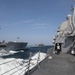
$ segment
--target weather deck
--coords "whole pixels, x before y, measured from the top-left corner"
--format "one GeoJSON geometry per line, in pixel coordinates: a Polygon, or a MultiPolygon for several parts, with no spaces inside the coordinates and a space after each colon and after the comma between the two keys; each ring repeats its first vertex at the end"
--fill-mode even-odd
{"type": "Polygon", "coordinates": [[[48,58],[43,61],[40,65],[40,68],[36,69],[31,75],[75,75],[75,56],[70,55],[68,54],[62,53],[58,55],[53,54],[52,57],[52,59],[48,59],[48,58]]]}

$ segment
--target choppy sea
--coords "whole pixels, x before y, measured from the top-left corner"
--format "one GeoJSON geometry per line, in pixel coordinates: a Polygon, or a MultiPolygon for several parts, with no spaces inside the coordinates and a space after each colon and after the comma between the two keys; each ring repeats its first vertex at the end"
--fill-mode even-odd
{"type": "Polygon", "coordinates": [[[28,59],[30,55],[31,52],[32,54],[32,56],[36,53],[40,51],[41,52],[46,53],[48,49],[52,48],[54,46],[49,45],[51,46],[48,45],[48,46],[35,47],[34,46],[32,47],[27,47],[26,50],[18,52],[19,53],[10,54],[12,55],[3,56],[1,57],[5,59],[6,58],[15,58],[28,59]]]}

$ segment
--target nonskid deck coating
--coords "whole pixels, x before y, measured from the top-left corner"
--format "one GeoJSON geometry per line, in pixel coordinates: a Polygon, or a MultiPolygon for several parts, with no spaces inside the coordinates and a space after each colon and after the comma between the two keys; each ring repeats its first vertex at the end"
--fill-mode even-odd
{"type": "Polygon", "coordinates": [[[52,57],[54,58],[50,59],[46,59],[40,64],[40,68],[33,72],[31,75],[75,75],[75,56],[73,56],[69,54],[62,53],[58,55],[53,54],[52,57]]]}

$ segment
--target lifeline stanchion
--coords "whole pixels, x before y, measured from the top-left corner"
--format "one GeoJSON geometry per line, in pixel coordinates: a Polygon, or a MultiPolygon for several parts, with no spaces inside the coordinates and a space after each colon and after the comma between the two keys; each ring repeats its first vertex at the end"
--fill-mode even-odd
{"type": "Polygon", "coordinates": [[[27,74],[29,75],[30,73],[30,64],[32,53],[30,51],[30,54],[28,64],[28,73],[27,74]]]}
{"type": "Polygon", "coordinates": [[[37,63],[37,67],[40,68],[39,62],[40,60],[40,50],[38,53],[37,63]]]}

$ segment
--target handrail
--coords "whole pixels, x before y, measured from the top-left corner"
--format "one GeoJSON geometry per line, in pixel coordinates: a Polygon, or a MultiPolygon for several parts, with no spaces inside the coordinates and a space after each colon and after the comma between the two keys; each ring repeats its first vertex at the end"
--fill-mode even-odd
{"type": "Polygon", "coordinates": [[[1,74],[2,75],[3,75],[19,67],[20,65],[17,66],[1,74]]]}
{"type": "Polygon", "coordinates": [[[29,68],[28,67],[26,68],[20,73],[17,75],[22,75],[23,72],[27,72],[25,71],[29,68]]]}
{"type": "Polygon", "coordinates": [[[16,60],[14,59],[15,60],[11,60],[0,64],[1,65],[14,61],[16,60]]]}
{"type": "MultiPolygon", "coordinates": [[[[28,75],[30,74],[30,67],[31,67],[31,65],[35,65],[35,64],[31,63],[31,61],[33,61],[33,60],[37,60],[37,64],[36,64],[39,67],[39,61],[40,61],[40,51],[38,52],[38,56],[37,59],[31,59],[32,56],[32,53],[30,53],[30,57],[29,57],[29,60],[25,62],[25,61],[23,61],[23,64],[22,64],[23,66],[9,75],[12,75],[18,72],[19,71],[22,70],[21,72],[18,74],[21,75],[21,73],[26,72],[26,70],[28,75]],[[28,63],[26,64],[26,63],[28,63]],[[24,68],[25,68],[25,69],[24,68]],[[23,70],[24,69],[24,70],[23,70]]],[[[21,66],[21,64],[19,64],[19,65],[1,74],[0,75],[3,75],[10,72],[11,71],[21,66]]],[[[7,61],[7,62],[2,63],[0,65],[2,65],[10,62],[15,60],[7,61]]],[[[24,74],[25,74],[25,73],[24,74]]]]}
{"type": "Polygon", "coordinates": [[[24,66],[11,74],[9,75],[12,75],[22,69],[28,65],[26,65],[24,66]]]}

